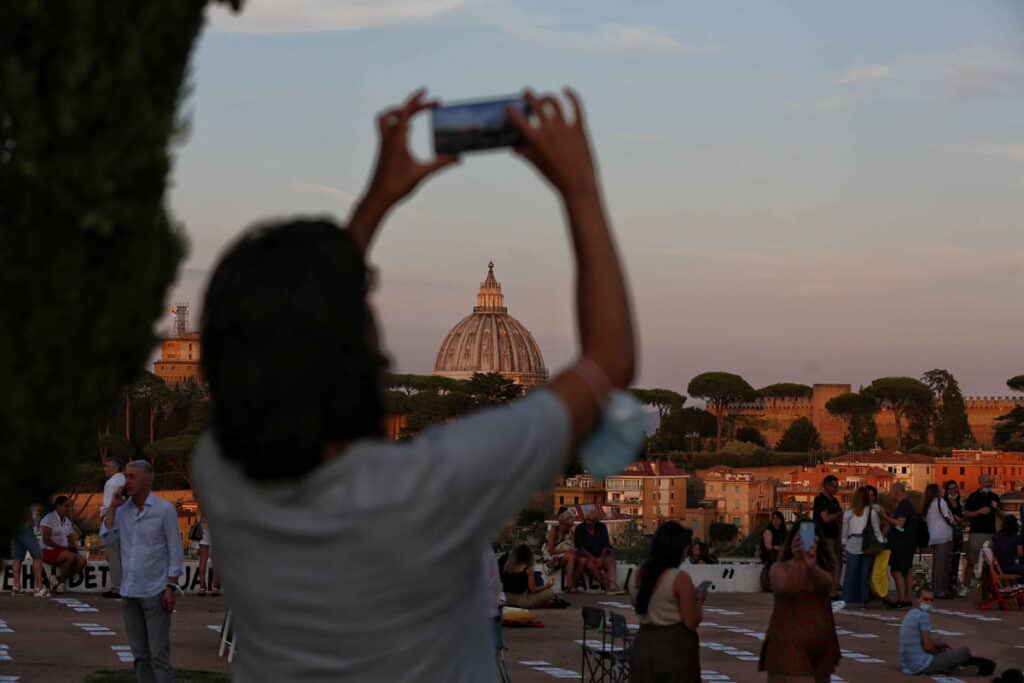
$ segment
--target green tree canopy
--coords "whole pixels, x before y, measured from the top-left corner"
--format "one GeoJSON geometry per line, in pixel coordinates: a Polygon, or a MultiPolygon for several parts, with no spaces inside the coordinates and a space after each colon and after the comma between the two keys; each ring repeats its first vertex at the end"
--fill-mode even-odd
{"type": "Polygon", "coordinates": [[[809,418],[799,417],[784,432],[776,446],[776,451],[789,452],[800,452],[805,453],[822,449],[820,435],[809,418]]]}
{"type": "Polygon", "coordinates": [[[757,429],[753,427],[740,427],[736,432],[736,441],[752,444],[764,448],[768,447],[767,441],[761,432],[757,429]]]}
{"type": "Polygon", "coordinates": [[[1005,415],[996,418],[993,440],[994,445],[998,446],[1002,446],[1015,440],[1024,439],[1024,406],[1018,406],[1005,415]]]}
{"type": "Polygon", "coordinates": [[[718,371],[701,373],[690,380],[687,391],[689,395],[703,399],[716,419],[716,449],[721,448],[722,438],[722,430],[727,409],[736,404],[754,399],[757,393],[747,381],[740,376],[732,373],[718,371]]]}
{"type": "Polygon", "coordinates": [[[933,394],[930,387],[917,379],[906,377],[883,377],[875,380],[865,389],[861,393],[870,398],[874,398],[890,408],[893,412],[897,435],[897,442],[899,447],[905,446],[903,419],[913,412],[915,416],[933,403],[933,394]]]}
{"type": "Polygon", "coordinates": [[[185,129],[177,114],[192,48],[204,21],[206,0],[155,0],[144,2],[82,0],[78,2],[1,2],[0,11],[0,283],[0,373],[6,385],[0,395],[0,433],[4,434],[5,474],[0,480],[0,536],[21,520],[25,506],[68,484],[75,461],[93,453],[97,429],[154,347],[154,324],[164,313],[165,296],[185,251],[185,236],[167,212],[164,192],[171,169],[170,142],[185,129]]]}
{"type": "Polygon", "coordinates": [[[687,407],[674,410],[662,419],[658,430],[651,438],[649,443],[650,449],[657,452],[678,451],[689,451],[699,444],[699,439],[715,437],[717,423],[714,415],[705,410],[693,407],[687,407]],[[690,434],[697,434],[691,438],[690,434]]]}
{"type": "Polygon", "coordinates": [[[757,396],[764,398],[809,398],[813,396],[813,388],[807,385],[796,383],[776,383],[761,388],[757,390],[757,396]]]}
{"type": "Polygon", "coordinates": [[[686,401],[686,397],[672,390],[658,388],[649,389],[634,388],[630,390],[637,399],[643,404],[652,406],[657,408],[659,417],[663,419],[667,415],[673,410],[682,408],[686,401]]]}
{"type": "Polygon", "coordinates": [[[1012,377],[1007,380],[1008,387],[1015,391],[1024,392],[1024,375],[1017,375],[1019,376],[1012,377]]]}
{"type": "Polygon", "coordinates": [[[848,419],[848,426],[843,445],[846,451],[863,451],[874,447],[878,438],[877,425],[874,418],[874,414],[877,409],[877,400],[853,391],[831,398],[826,404],[826,409],[830,414],[848,419]]]}
{"type": "Polygon", "coordinates": [[[940,447],[960,448],[974,442],[969,424],[964,399],[957,381],[951,373],[944,369],[934,369],[923,374],[922,379],[932,390],[934,396],[938,403],[933,426],[935,446],[940,447]]]}
{"type": "Polygon", "coordinates": [[[497,373],[474,373],[469,382],[468,391],[473,397],[476,404],[481,406],[496,405],[511,401],[522,396],[523,387],[497,373]]]}

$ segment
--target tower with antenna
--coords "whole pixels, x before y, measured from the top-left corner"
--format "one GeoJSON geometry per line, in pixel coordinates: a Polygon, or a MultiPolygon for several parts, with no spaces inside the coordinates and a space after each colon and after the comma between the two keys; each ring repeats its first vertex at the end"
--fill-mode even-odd
{"type": "Polygon", "coordinates": [[[170,310],[174,317],[173,337],[177,338],[185,338],[189,331],[189,314],[190,308],[187,303],[176,303],[170,310]]]}

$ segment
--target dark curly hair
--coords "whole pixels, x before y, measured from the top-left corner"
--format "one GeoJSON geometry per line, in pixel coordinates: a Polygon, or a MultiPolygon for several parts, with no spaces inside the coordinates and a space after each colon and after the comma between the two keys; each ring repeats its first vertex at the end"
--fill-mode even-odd
{"type": "Polygon", "coordinates": [[[239,463],[248,477],[259,481],[301,478],[320,464],[325,443],[347,441],[382,434],[384,417],[382,381],[387,362],[378,350],[376,329],[369,303],[370,276],[361,250],[347,230],[327,219],[301,219],[257,225],[245,232],[222,257],[207,287],[202,314],[202,366],[212,399],[211,428],[224,456],[239,463]]]}

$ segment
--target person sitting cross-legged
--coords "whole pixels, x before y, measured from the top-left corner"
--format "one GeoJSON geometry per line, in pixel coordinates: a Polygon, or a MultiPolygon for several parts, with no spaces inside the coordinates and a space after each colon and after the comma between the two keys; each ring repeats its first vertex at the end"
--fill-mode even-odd
{"type": "Polygon", "coordinates": [[[516,547],[507,561],[501,576],[507,606],[529,609],[551,606],[560,607],[566,605],[553,592],[553,582],[539,584],[534,569],[535,557],[533,552],[527,544],[521,544],[516,547]]]}
{"type": "Polygon", "coordinates": [[[600,521],[601,513],[600,507],[595,505],[586,515],[584,523],[577,526],[574,536],[577,553],[577,580],[585,573],[595,577],[608,594],[617,594],[621,592],[616,582],[616,562],[611,556],[612,547],[607,526],[600,521]]]}
{"type": "Polygon", "coordinates": [[[926,586],[918,590],[918,606],[907,613],[902,622],[899,633],[900,665],[902,672],[908,674],[950,674],[958,666],[973,666],[980,675],[990,675],[995,667],[995,663],[990,660],[973,656],[969,648],[962,646],[954,648],[934,636],[929,614],[934,601],[934,591],[926,586]]]}

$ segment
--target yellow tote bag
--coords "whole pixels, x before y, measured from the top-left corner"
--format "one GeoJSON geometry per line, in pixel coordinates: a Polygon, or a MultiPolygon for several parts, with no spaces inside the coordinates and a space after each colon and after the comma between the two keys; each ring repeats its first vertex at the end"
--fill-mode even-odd
{"type": "Polygon", "coordinates": [[[892,551],[887,549],[880,552],[875,556],[871,578],[871,588],[872,592],[875,596],[883,599],[886,598],[889,592],[889,581],[888,562],[892,551]]]}

